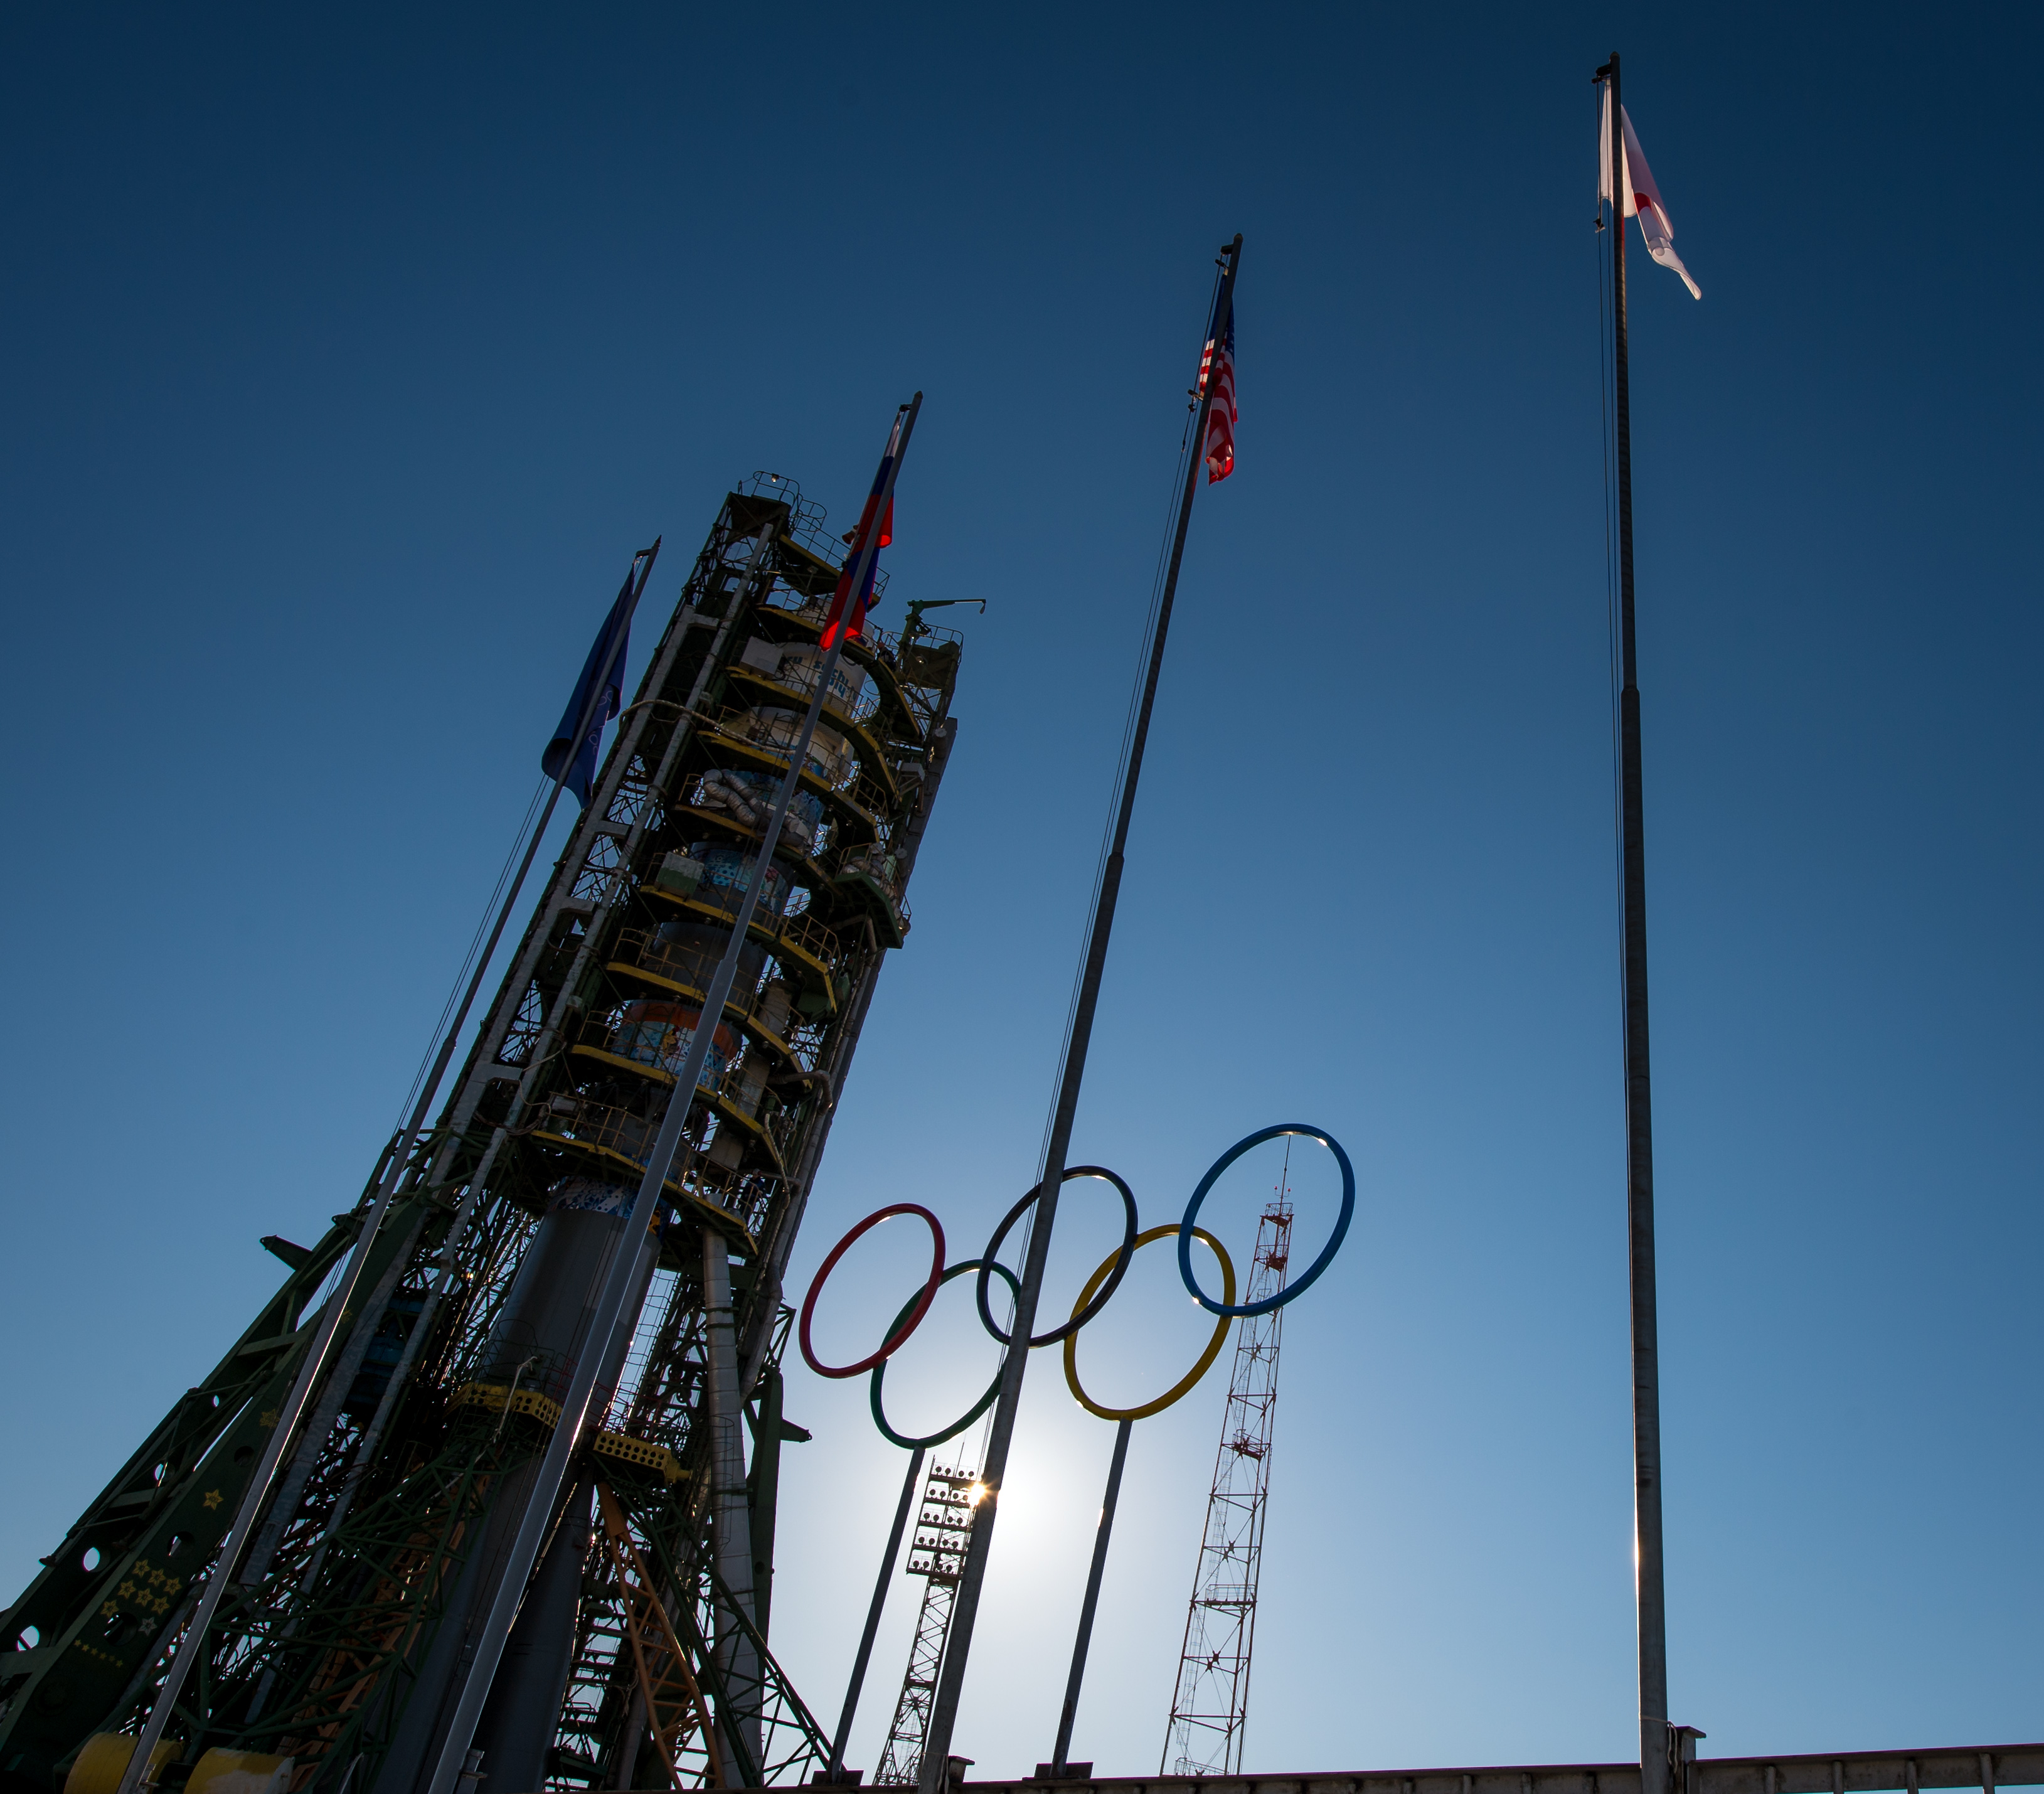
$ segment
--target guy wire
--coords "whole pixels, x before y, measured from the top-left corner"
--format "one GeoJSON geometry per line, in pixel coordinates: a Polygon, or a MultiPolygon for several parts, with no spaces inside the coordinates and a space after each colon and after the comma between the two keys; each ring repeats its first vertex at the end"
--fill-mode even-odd
{"type": "Polygon", "coordinates": [[[413,1107],[460,995],[473,971],[475,958],[502,902],[505,887],[514,873],[533,820],[554,781],[544,774],[535,789],[438,1017],[400,1109],[393,1135],[404,1126],[404,1120],[413,1107]]]}

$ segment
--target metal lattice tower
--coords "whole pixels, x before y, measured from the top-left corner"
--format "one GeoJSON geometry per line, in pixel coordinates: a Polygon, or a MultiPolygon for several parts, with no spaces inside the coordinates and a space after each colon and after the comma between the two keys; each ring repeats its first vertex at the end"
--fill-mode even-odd
{"type": "MultiPolygon", "coordinates": [[[[1239,1774],[1246,1726],[1260,1561],[1266,1514],[1282,1319],[1282,1307],[1239,1321],[1232,1373],[1160,1773],[1203,1776],[1239,1774]]],[[[1245,1302],[1252,1304],[1281,1293],[1287,1278],[1293,1216],[1288,1182],[1281,1176],[1277,1198],[1262,1211],[1245,1302]]]]}
{"type": "MultiPolygon", "coordinates": [[[[165,1794],[206,1785],[224,1761],[293,1794],[417,1794],[428,1785],[468,1659],[576,1364],[599,1354],[599,1395],[473,1739],[492,1789],[574,1794],[700,1778],[708,1713],[732,1783],[798,1778],[828,1746],[767,1649],[775,1486],[782,1442],[808,1436],[781,1416],[782,1279],[882,966],[910,928],[905,889],[952,744],[959,639],[914,620],[900,639],[870,628],[838,665],[773,859],[759,868],[756,843],[820,670],[820,636],[844,550],[790,481],[758,474],[726,497],[621,717],[589,801],[546,882],[439,1120],[405,1162],[355,1296],[171,1722],[165,1794]],[[694,1031],[714,1032],[655,1227],[630,1243],[622,1226],[694,1031]],[[638,1308],[611,1340],[585,1338],[590,1304],[614,1254],[635,1251],[638,1308]],[[746,884],[762,885],[723,1016],[701,1013],[746,884]]],[[[286,1276],[218,1367],[172,1405],[0,1619],[0,1784],[11,1794],[56,1794],[86,1754],[86,1786],[111,1789],[190,1617],[386,1168],[389,1148],[361,1196],[314,1247],[266,1239],[286,1276]]]]}
{"type": "Polygon", "coordinates": [[[918,1783],[925,1740],[979,1487],[974,1470],[938,1469],[930,1472],[904,1573],[926,1579],[904,1681],[874,1784],[912,1787],[918,1783]]]}

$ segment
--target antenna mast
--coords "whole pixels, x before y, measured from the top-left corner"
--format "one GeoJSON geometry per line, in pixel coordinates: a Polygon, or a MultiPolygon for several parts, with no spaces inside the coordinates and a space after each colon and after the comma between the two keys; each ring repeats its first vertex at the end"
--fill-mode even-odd
{"type": "MultiPolygon", "coordinates": [[[[1283,1307],[1239,1320],[1232,1372],[1160,1773],[1182,1776],[1232,1776],[1241,1773],[1261,1554],[1266,1512],[1283,1307]]],[[[1276,1196],[1262,1216],[1245,1302],[1254,1304],[1281,1293],[1286,1284],[1293,1212],[1289,1200],[1289,1143],[1276,1196]]]]}

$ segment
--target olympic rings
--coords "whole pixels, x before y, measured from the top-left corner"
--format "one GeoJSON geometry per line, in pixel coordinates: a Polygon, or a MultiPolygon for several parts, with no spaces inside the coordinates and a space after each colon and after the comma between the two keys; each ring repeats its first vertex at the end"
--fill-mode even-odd
{"type": "Polygon", "coordinates": [[[1224,1318],[1258,1316],[1283,1306],[1308,1288],[1323,1273],[1341,1245],[1353,1216],[1356,1184],[1352,1166],[1342,1147],[1326,1131],[1306,1124],[1281,1124],[1261,1130],[1241,1140],[1216,1162],[1198,1184],[1179,1227],[1178,1266],[1184,1285],[1203,1308],[1224,1318]],[[1222,1173],[1246,1151],[1266,1141],[1284,1136],[1302,1136],[1318,1141],[1332,1151],[1343,1176],[1343,1197],[1339,1215],[1327,1244],[1305,1273],[1276,1295],[1259,1302],[1235,1306],[1231,1288],[1224,1301],[1217,1304],[1199,1287],[1190,1264],[1190,1240],[1198,1231],[1193,1224],[1202,1204],[1222,1173]]]}
{"type": "MultiPolygon", "coordinates": [[[[1110,1182],[1121,1196],[1126,1212],[1124,1242],[1113,1259],[1113,1271],[1094,1304],[1082,1314],[1077,1312],[1065,1324],[1029,1340],[1032,1349],[1054,1344],[1072,1335],[1098,1313],[1117,1289],[1135,1248],[1138,1224],[1136,1200],[1128,1185],[1115,1173],[1102,1166],[1085,1166],[1066,1169],[1060,1182],[1079,1177],[1097,1177],[1110,1182]]],[[[991,1272],[1001,1247],[1012,1226],[1038,1197],[1042,1188],[1040,1183],[1022,1197],[1002,1220],[984,1251],[976,1286],[976,1300],[982,1324],[998,1343],[1006,1346],[1011,1337],[993,1322],[989,1298],[991,1272]]]]}
{"type": "Polygon", "coordinates": [[[915,1204],[903,1203],[883,1207],[861,1220],[838,1242],[820,1266],[804,1300],[799,1319],[798,1340],[802,1357],[813,1371],[827,1378],[845,1379],[874,1369],[908,1339],[925,1316],[944,1275],[945,1240],[941,1224],[932,1212],[915,1204]],[[928,1224],[932,1236],[933,1255],[928,1278],[905,1322],[901,1316],[877,1352],[845,1368],[827,1366],[819,1361],[813,1350],[810,1332],[813,1309],[821,1288],[845,1251],[868,1230],[888,1218],[905,1213],[919,1216],[928,1224]]]}
{"type": "MultiPolygon", "coordinates": [[[[1063,1366],[1069,1389],[1079,1403],[1094,1416],[1112,1421],[1131,1422],[1154,1416],[1176,1403],[1199,1383],[1217,1356],[1227,1334],[1229,1318],[1224,1314],[1217,1320],[1208,1343],[1190,1372],[1161,1396],[1148,1403],[1125,1409],[1110,1408],[1097,1403],[1085,1393],[1079,1381],[1076,1367],[1077,1333],[1067,1333],[1064,1340],[1063,1366]]],[[[1190,1234],[1206,1244],[1219,1259],[1223,1273],[1226,1299],[1231,1304],[1235,1291],[1235,1279],[1231,1258],[1218,1239],[1202,1228],[1193,1227],[1190,1234]]],[[[1082,1290],[1074,1308],[1075,1316],[1120,1256],[1112,1254],[1097,1268],[1082,1290]]],[[[1144,1231],[1134,1242],[1135,1249],[1177,1233],[1183,1239],[1183,1224],[1166,1224],[1144,1231]]]]}
{"type": "MultiPolygon", "coordinates": [[[[1266,1127],[1239,1141],[1212,1165],[1197,1186],[1181,1223],[1140,1233],[1135,1194],[1124,1179],[1103,1166],[1066,1168],[1061,1181],[1091,1176],[1112,1183],[1124,1200],[1126,1226],[1121,1247],[1097,1269],[1082,1290],[1068,1321],[1028,1342],[1032,1349],[1063,1342],[1066,1378],[1075,1397],[1093,1414],[1115,1420],[1144,1418],[1173,1404],[1198,1382],[1216,1355],[1229,1318],[1262,1315],[1283,1306],[1317,1281],[1339,1250],[1354,1216],[1355,1174],[1346,1152],[1330,1133],[1308,1124],[1293,1124],[1266,1127]],[[1315,1139],[1332,1152],[1343,1177],[1340,1212],[1329,1239],[1308,1270],[1278,1294],[1262,1301],[1237,1305],[1232,1264],[1217,1239],[1195,1224],[1201,1206],[1223,1173],[1249,1150],[1270,1139],[1296,1136],[1315,1139]],[[1077,1378],[1075,1337],[1112,1300],[1137,1249],[1175,1231],[1181,1278],[1196,1300],[1221,1322],[1192,1373],[1156,1401],[1126,1412],[1104,1408],[1085,1395],[1077,1378]],[[1224,1272],[1224,1298],[1217,1303],[1201,1288],[1191,1270],[1190,1246],[1196,1237],[1215,1251],[1224,1272]]],[[[896,1434],[885,1419],[882,1402],[882,1366],[917,1329],[943,1284],[970,1270],[977,1273],[974,1297],[986,1331],[1005,1346],[1012,1340],[993,1320],[989,1297],[991,1278],[998,1274],[1019,1297],[1016,1277],[997,1260],[998,1250],[1014,1224],[1041,1194],[1040,1183],[1010,1209],[997,1227],[982,1256],[946,1270],[944,1231],[934,1213],[916,1204],[901,1203],[880,1208],[856,1224],[832,1247],[813,1280],[799,1313],[798,1340],[803,1358],[818,1375],[839,1380],[872,1372],[870,1403],[876,1425],[889,1440],[910,1449],[942,1443],[982,1415],[997,1393],[999,1376],[970,1412],[949,1430],[920,1442],[896,1434]],[[878,1223],[902,1213],[920,1216],[931,1231],[933,1250],[930,1274],[919,1293],[897,1314],[878,1350],[855,1363],[840,1367],[824,1365],[814,1354],[811,1337],[813,1312],[823,1285],[848,1248],[878,1223]]]]}
{"type": "MultiPolygon", "coordinates": [[[[886,1366],[884,1361],[873,1366],[870,1386],[870,1407],[876,1425],[886,1439],[906,1450],[928,1449],[943,1443],[971,1425],[986,1412],[997,1396],[1004,1368],[1004,1365],[997,1366],[992,1381],[972,1408],[947,1428],[917,1439],[895,1433],[885,1416],[882,1402],[882,1385],[886,1366]]],[[[962,1274],[981,1269],[981,1260],[967,1260],[945,1270],[939,1285],[962,1274]]],[[[1019,1283],[1005,1266],[995,1263],[992,1270],[1008,1281],[1012,1294],[1019,1296],[1019,1283]]],[[[898,1327],[920,1297],[912,1297],[895,1319],[898,1327]]]]}

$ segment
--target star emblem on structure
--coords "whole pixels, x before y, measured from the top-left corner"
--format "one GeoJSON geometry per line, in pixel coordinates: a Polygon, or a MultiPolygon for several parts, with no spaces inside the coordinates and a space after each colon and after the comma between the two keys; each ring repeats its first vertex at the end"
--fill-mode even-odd
{"type": "Polygon", "coordinates": [[[279,1410],[272,1408],[263,1411],[259,1417],[259,1423],[265,1429],[275,1427],[280,1417],[279,1410]]]}
{"type": "Polygon", "coordinates": [[[99,1610],[103,1616],[110,1618],[116,1615],[118,1610],[117,1604],[114,1600],[110,1599],[102,1604],[99,1610]]]}
{"type": "Polygon", "coordinates": [[[123,1582],[117,1588],[117,1593],[121,1599],[132,1599],[136,1591],[133,1581],[123,1582]]]}
{"type": "Polygon", "coordinates": [[[223,1499],[222,1492],[217,1489],[206,1492],[202,1500],[202,1505],[209,1511],[218,1508],[221,1504],[223,1499]]]}

